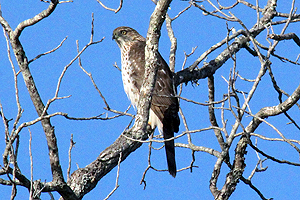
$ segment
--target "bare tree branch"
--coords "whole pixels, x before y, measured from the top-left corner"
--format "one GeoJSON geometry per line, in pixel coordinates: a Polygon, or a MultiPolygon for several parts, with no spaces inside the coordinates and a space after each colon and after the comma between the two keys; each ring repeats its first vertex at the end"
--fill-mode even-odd
{"type": "Polygon", "coordinates": [[[120,0],[120,3],[118,8],[117,9],[113,9],[106,6],[99,0],[96,1],[104,8],[108,10],[112,11],[116,13],[120,11],[121,9],[123,4],[123,0],[120,0]]]}
{"type": "Polygon", "coordinates": [[[56,51],[58,49],[59,49],[67,38],[66,36],[57,47],[51,50],[44,53],[38,55],[34,58],[29,61],[28,60],[28,64],[29,64],[34,61],[45,55],[49,54],[56,51]]]}

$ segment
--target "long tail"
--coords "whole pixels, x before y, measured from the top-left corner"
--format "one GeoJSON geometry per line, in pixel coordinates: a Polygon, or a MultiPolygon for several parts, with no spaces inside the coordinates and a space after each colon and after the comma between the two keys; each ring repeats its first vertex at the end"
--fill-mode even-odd
{"type": "MultiPolygon", "coordinates": [[[[177,104],[172,105],[166,110],[164,114],[164,118],[162,122],[163,126],[163,135],[165,140],[174,137],[174,132],[178,132],[179,130],[179,126],[180,122],[178,114],[178,101],[177,104]]],[[[169,140],[171,141],[165,141],[165,147],[167,160],[168,168],[169,173],[175,178],[177,170],[176,166],[175,155],[175,151],[174,140],[169,140]]]]}
{"type": "MultiPolygon", "coordinates": [[[[165,141],[165,148],[167,160],[168,168],[169,173],[175,178],[177,170],[176,168],[175,153],[174,140],[169,140],[171,141],[165,141]]],[[[165,128],[164,126],[163,133],[164,139],[168,139],[174,137],[174,132],[169,130],[165,130],[165,128]]]]}

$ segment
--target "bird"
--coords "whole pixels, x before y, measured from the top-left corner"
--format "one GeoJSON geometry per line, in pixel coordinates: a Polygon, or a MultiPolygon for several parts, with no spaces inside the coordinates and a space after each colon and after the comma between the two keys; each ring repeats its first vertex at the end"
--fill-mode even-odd
{"type": "MultiPolygon", "coordinates": [[[[180,120],[178,115],[179,107],[179,102],[176,96],[177,92],[173,80],[173,74],[165,61],[158,52],[158,68],[155,85],[153,90],[148,123],[153,131],[157,127],[160,134],[162,134],[165,141],[165,147],[168,169],[169,173],[175,178],[177,170],[176,165],[174,139],[166,141],[166,140],[174,137],[174,133],[179,131],[180,120]]],[[[138,33],[135,29],[124,26],[116,28],[113,32],[112,39],[115,40],[121,51],[122,79],[125,92],[130,100],[132,105],[136,108],[138,106],[140,90],[143,82],[145,70],[145,53],[146,39],[138,33]]]]}

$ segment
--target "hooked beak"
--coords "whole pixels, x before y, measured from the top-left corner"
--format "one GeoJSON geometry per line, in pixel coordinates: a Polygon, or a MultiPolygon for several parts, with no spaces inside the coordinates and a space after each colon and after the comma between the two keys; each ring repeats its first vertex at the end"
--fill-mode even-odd
{"type": "Polygon", "coordinates": [[[112,35],[112,40],[115,40],[117,38],[115,34],[112,35]]]}

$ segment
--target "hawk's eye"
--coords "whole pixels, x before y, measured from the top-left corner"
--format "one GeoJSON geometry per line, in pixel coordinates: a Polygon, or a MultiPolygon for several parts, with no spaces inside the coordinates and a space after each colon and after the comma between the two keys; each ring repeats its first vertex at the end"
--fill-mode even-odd
{"type": "Polygon", "coordinates": [[[126,30],[122,30],[121,33],[122,35],[126,35],[127,33],[127,31],[126,30]]]}

